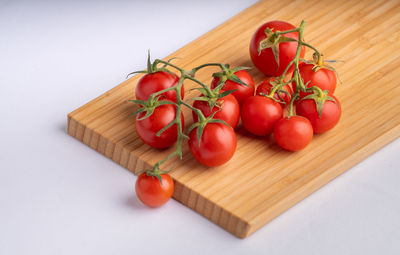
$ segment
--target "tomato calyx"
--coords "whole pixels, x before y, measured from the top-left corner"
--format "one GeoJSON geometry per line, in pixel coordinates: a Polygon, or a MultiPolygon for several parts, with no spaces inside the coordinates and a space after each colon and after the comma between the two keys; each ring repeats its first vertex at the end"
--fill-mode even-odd
{"type": "Polygon", "coordinates": [[[146,176],[156,177],[160,182],[162,186],[162,176],[160,176],[164,174],[168,174],[171,172],[172,168],[170,170],[166,171],[164,171],[160,170],[160,165],[161,165],[166,162],[171,158],[176,155],[182,158],[182,155],[177,151],[175,151],[164,159],[158,162],[153,166],[152,170],[144,170],[138,174],[145,173],[148,175],[146,176]]]}
{"type": "Polygon", "coordinates": [[[221,110],[221,109],[218,110],[214,112],[208,117],[206,118],[201,112],[201,111],[195,108],[194,108],[198,116],[199,120],[198,122],[192,124],[189,128],[187,132],[187,134],[191,134],[190,133],[193,129],[197,128],[196,133],[197,139],[200,147],[201,138],[204,130],[207,124],[212,123],[219,123],[227,126],[231,128],[233,128],[224,121],[220,119],[215,119],[213,118],[215,114],[221,110]]]}
{"type": "Polygon", "coordinates": [[[174,102],[166,100],[158,100],[163,97],[165,97],[162,95],[154,97],[150,97],[148,101],[144,100],[129,100],[129,101],[139,105],[141,106],[137,111],[130,115],[130,116],[134,116],[140,113],[145,112],[146,114],[142,117],[137,120],[142,120],[147,118],[151,116],[153,113],[156,107],[163,105],[170,104],[176,105],[174,102]]]}
{"type": "Polygon", "coordinates": [[[236,89],[232,90],[222,91],[221,93],[221,90],[224,85],[224,83],[219,83],[219,85],[213,89],[197,88],[193,89],[202,92],[201,96],[192,98],[192,100],[195,100],[207,102],[210,108],[210,112],[216,106],[219,108],[221,108],[223,104],[223,100],[218,100],[236,91],[236,89]]]}
{"type": "MultiPolygon", "coordinates": [[[[291,38],[283,36],[282,37],[282,32],[277,30],[275,32],[269,28],[267,27],[264,32],[265,32],[266,38],[260,41],[258,48],[258,54],[260,55],[262,50],[266,49],[271,48],[272,51],[276,62],[278,67],[279,67],[279,45],[280,43],[297,41],[296,39],[291,38]]],[[[290,31],[284,31],[284,33],[288,33],[290,31]]],[[[297,31],[296,29],[293,31],[297,31]]]]}
{"type": "MultiPolygon", "coordinates": [[[[174,76],[176,76],[176,74],[175,74],[168,69],[167,68],[167,64],[162,65],[164,66],[158,67],[157,66],[158,63],[156,61],[152,62],[151,63],[150,53],[150,49],[148,52],[147,65],[147,69],[138,71],[135,71],[130,73],[125,77],[127,78],[132,75],[135,74],[141,73],[144,74],[151,74],[162,71],[165,72],[166,72],[174,76]]],[[[175,57],[167,60],[167,63],[170,63],[173,59],[177,59],[175,57]]]]}
{"type": "Polygon", "coordinates": [[[222,71],[211,74],[213,77],[217,77],[220,79],[218,85],[219,87],[222,83],[221,89],[223,85],[227,80],[229,80],[238,83],[247,87],[251,87],[240,79],[235,73],[241,70],[245,70],[252,69],[249,67],[238,67],[231,69],[229,64],[224,64],[226,65],[221,66],[222,71]]]}
{"type": "Polygon", "coordinates": [[[143,173],[146,173],[146,175],[155,178],[153,177],[157,178],[160,181],[161,185],[163,184],[161,175],[164,174],[169,174],[170,171],[162,171],[160,170],[158,165],[155,165],[152,170],[144,170],[137,175],[139,175],[143,173]]]}
{"type": "Polygon", "coordinates": [[[268,95],[264,93],[260,93],[260,95],[275,101],[276,102],[281,104],[282,103],[286,105],[286,104],[283,100],[277,99],[273,96],[268,95]]]}
{"type": "Polygon", "coordinates": [[[317,86],[313,86],[313,87],[307,89],[308,92],[312,91],[313,93],[308,95],[301,99],[302,100],[310,99],[314,100],[319,117],[320,119],[321,117],[324,105],[327,100],[335,102],[337,104],[338,104],[335,99],[328,94],[329,93],[328,90],[322,90],[318,87],[317,86]]]}
{"type": "Polygon", "coordinates": [[[290,83],[291,82],[284,82],[284,79],[278,77],[275,79],[271,79],[268,81],[271,86],[271,89],[269,94],[264,93],[260,93],[260,95],[267,97],[281,104],[287,105],[284,99],[282,98],[281,93],[283,93],[289,96],[291,96],[291,94],[287,91],[283,89],[282,88],[286,85],[290,83]],[[279,99],[275,98],[275,94],[277,95],[279,99]]]}
{"type": "Polygon", "coordinates": [[[324,55],[318,52],[314,52],[313,55],[313,60],[309,60],[301,59],[304,63],[308,64],[312,64],[313,66],[312,70],[315,72],[316,72],[321,69],[327,69],[333,71],[341,84],[341,81],[338,73],[335,68],[328,64],[326,63],[331,63],[344,62],[340,60],[330,60],[324,59],[324,55]]]}

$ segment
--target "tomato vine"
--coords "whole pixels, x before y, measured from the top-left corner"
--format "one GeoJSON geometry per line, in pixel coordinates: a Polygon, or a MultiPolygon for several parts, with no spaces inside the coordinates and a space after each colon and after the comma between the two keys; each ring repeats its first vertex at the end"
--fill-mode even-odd
{"type": "MultiPolygon", "coordinates": [[[[182,151],[183,139],[190,139],[184,132],[182,116],[182,107],[188,107],[197,117],[197,121],[190,126],[187,132],[191,138],[189,142],[193,141],[194,131],[199,145],[206,126],[211,123],[219,123],[231,127],[222,120],[213,117],[219,111],[212,111],[218,100],[236,91],[236,90],[221,90],[228,80],[240,85],[251,87],[251,91],[254,95],[254,81],[250,86],[241,80],[235,73],[244,71],[248,67],[238,67],[231,69],[228,64],[214,63],[208,63],[200,65],[189,70],[184,69],[168,61],[156,59],[151,63],[149,52],[147,62],[147,70],[135,72],[128,74],[140,73],[153,74],[159,72],[166,72],[179,80],[174,85],[160,90],[149,95],[147,100],[129,100],[142,106],[135,114],[142,113],[140,120],[150,117],[156,108],[162,105],[169,104],[175,105],[175,118],[156,133],[157,137],[170,128],[176,125],[177,139],[176,149],[165,158],[155,163],[152,169],[143,171],[149,176],[157,178],[162,186],[162,175],[169,173],[160,169],[161,165],[176,156],[182,158],[182,151]],[[195,87],[203,94],[191,99],[209,102],[211,113],[207,118],[201,110],[184,101],[183,96],[183,84],[186,79],[195,83],[201,87],[195,87]],[[222,70],[212,75],[217,82],[210,87],[195,78],[196,73],[200,70],[211,66],[218,67],[222,70]],[[174,91],[176,97],[175,101],[166,100],[164,93],[174,91]],[[180,72],[179,77],[167,68],[172,68],[180,72]]],[[[324,62],[337,62],[330,60],[323,61],[323,56],[315,47],[304,41],[304,31],[306,23],[303,19],[299,27],[290,29],[283,31],[274,31],[270,28],[266,27],[264,31],[266,37],[258,43],[258,54],[265,49],[271,49],[275,63],[279,69],[279,43],[297,42],[297,47],[294,56],[286,66],[278,77],[271,78],[267,81],[271,84],[269,92],[261,93],[261,97],[251,99],[259,102],[273,100],[284,107],[288,104],[289,112],[287,117],[283,118],[281,106],[275,106],[276,112],[270,115],[275,119],[270,121],[272,123],[269,128],[273,128],[272,122],[281,121],[281,126],[288,125],[298,120],[306,123],[308,130],[304,133],[307,138],[302,145],[293,148],[285,145],[286,141],[295,140],[296,137],[282,139],[278,143],[288,150],[298,150],[303,148],[312,140],[313,128],[306,118],[296,115],[294,111],[294,104],[299,100],[313,100],[320,119],[326,101],[331,101],[339,105],[335,97],[328,94],[328,90],[323,90],[317,86],[308,87],[310,80],[305,84],[299,68],[300,61],[313,66],[312,71],[316,72],[322,68],[329,69],[337,74],[335,70],[324,62]],[[302,60],[304,53],[304,47],[314,50],[313,61],[302,60]],[[296,89],[288,91],[282,87],[293,84],[296,89]],[[290,80],[285,80],[286,76],[294,70],[290,80]],[[286,102],[280,93],[288,94],[286,102]],[[298,33],[298,39],[292,38],[294,33],[298,33]],[[304,96],[300,93],[307,94],[304,96]]],[[[336,124],[340,115],[338,115],[336,122],[328,123],[329,127],[322,129],[321,133],[336,124]]],[[[235,143],[236,149],[236,136],[232,130],[235,143]]],[[[289,61],[285,59],[285,64],[289,61]]]]}
{"type": "MultiPolygon", "coordinates": [[[[313,46],[309,44],[304,42],[304,30],[306,23],[303,19],[299,27],[291,30],[283,31],[272,32],[266,29],[265,33],[270,36],[275,34],[278,36],[283,35],[289,33],[297,32],[299,35],[298,43],[295,56],[289,63],[286,67],[279,79],[279,83],[273,84],[270,94],[266,96],[280,103],[282,102],[274,98],[274,94],[284,86],[294,82],[296,85],[296,90],[292,96],[289,107],[289,118],[294,115],[293,112],[293,105],[295,101],[299,96],[300,91],[307,92],[311,92],[313,93],[306,98],[314,99],[317,105],[319,116],[321,113],[325,100],[336,101],[333,97],[328,96],[326,91],[323,91],[319,88],[315,86],[307,89],[307,84],[305,84],[300,74],[299,67],[301,48],[305,46],[315,51],[313,55],[315,66],[320,68],[324,66],[324,67],[334,71],[334,69],[328,65],[324,65],[322,58],[322,54],[313,46]],[[292,78],[288,81],[284,82],[284,80],[288,71],[292,65],[294,65],[294,69],[292,78]]],[[[337,62],[332,60],[328,62],[337,62]]],[[[276,60],[278,58],[275,56],[276,60]]]]}
{"type": "MultiPolygon", "coordinates": [[[[197,79],[195,78],[195,74],[200,70],[206,67],[215,66],[220,68],[221,72],[216,74],[222,77],[216,90],[219,91],[227,79],[232,80],[246,86],[240,79],[233,74],[232,70],[242,70],[247,68],[245,67],[241,67],[234,69],[230,69],[229,65],[225,65],[220,63],[209,63],[198,66],[190,70],[186,70],[171,63],[170,60],[166,61],[157,58],[152,64],[150,60],[150,55],[148,53],[147,70],[129,73],[128,76],[137,73],[153,73],[159,71],[163,71],[171,73],[171,71],[166,68],[168,66],[173,68],[180,72],[180,76],[177,85],[156,92],[150,95],[147,101],[139,100],[129,100],[142,106],[135,114],[142,112],[146,112],[146,115],[142,118],[146,118],[150,116],[155,107],[164,104],[176,104],[176,110],[175,119],[163,128],[157,132],[156,136],[160,136],[163,132],[174,125],[177,125],[177,143],[176,150],[162,160],[155,163],[152,170],[144,170],[149,176],[153,176],[157,178],[162,182],[161,175],[170,172],[168,171],[161,171],[160,166],[165,163],[170,159],[175,156],[182,158],[182,143],[184,138],[189,139],[189,137],[184,133],[181,119],[182,105],[192,110],[198,116],[198,122],[194,123],[188,130],[188,133],[195,128],[197,128],[197,136],[199,143],[205,126],[209,123],[219,123],[227,125],[223,120],[213,119],[215,112],[206,118],[202,112],[198,109],[189,104],[182,99],[181,90],[184,80],[190,80],[198,84],[202,88],[196,88],[211,96],[214,92],[209,87],[197,79]],[[158,101],[162,94],[172,90],[174,90],[176,94],[176,102],[162,101],[158,101]],[[160,68],[157,66],[161,64],[164,65],[160,68]]],[[[235,91],[233,90],[223,92],[222,97],[235,91]]]]}

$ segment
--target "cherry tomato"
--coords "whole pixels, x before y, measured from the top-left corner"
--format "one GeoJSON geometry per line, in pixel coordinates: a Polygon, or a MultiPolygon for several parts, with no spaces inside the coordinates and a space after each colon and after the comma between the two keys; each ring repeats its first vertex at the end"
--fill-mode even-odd
{"type": "MultiPolygon", "coordinates": [[[[278,31],[285,31],[295,29],[293,25],[283,21],[271,21],[264,24],[257,29],[251,40],[250,45],[250,54],[252,61],[257,68],[263,73],[268,76],[281,76],[287,66],[295,57],[298,44],[297,42],[283,42],[278,44],[279,50],[279,67],[275,59],[272,49],[270,48],[263,49],[259,54],[259,50],[258,52],[260,42],[267,37],[265,33],[265,30],[268,26],[273,32],[278,31]]],[[[297,32],[293,32],[282,35],[282,36],[292,38],[298,40],[299,36],[297,32]]],[[[300,54],[300,58],[304,58],[305,48],[306,47],[302,46],[300,54]]],[[[294,66],[289,68],[289,73],[294,70],[294,66]]]]}
{"type": "MultiPolygon", "coordinates": [[[[255,95],[254,94],[254,89],[255,91],[254,85],[255,87],[254,82],[250,74],[245,70],[240,70],[234,73],[242,82],[250,86],[245,86],[241,84],[235,82],[231,80],[227,80],[224,85],[222,89],[226,91],[229,90],[237,90],[232,93],[232,94],[237,100],[240,105],[247,97],[255,95]]],[[[219,77],[214,77],[212,81],[211,86],[212,89],[218,86],[220,79],[219,77]]]]}
{"type": "MultiPolygon", "coordinates": [[[[176,115],[176,109],[175,105],[169,104],[164,104],[166,105],[161,105],[155,108],[153,114],[145,119],[139,120],[141,118],[145,116],[145,112],[139,113],[136,117],[136,124],[135,122],[136,131],[141,140],[147,144],[155,148],[162,149],[167,148],[174,144],[177,140],[177,125],[175,124],[166,130],[158,137],[156,135],[158,131],[159,131],[175,119],[176,115]]],[[[184,118],[181,112],[181,118],[182,128],[184,125],[184,118]]]]}
{"type": "Polygon", "coordinates": [[[255,95],[246,99],[241,107],[241,118],[245,129],[251,133],[255,135],[261,136],[265,136],[271,134],[275,125],[277,121],[283,117],[283,112],[282,108],[279,103],[272,99],[264,96],[255,95]]]}
{"type": "MultiPolygon", "coordinates": [[[[283,108],[288,105],[289,105],[291,98],[292,90],[290,86],[288,85],[284,85],[281,90],[285,90],[289,93],[279,92],[274,94],[274,98],[281,101],[283,100],[286,103],[280,103],[280,104],[283,108]]],[[[256,91],[256,95],[262,95],[262,93],[267,95],[271,92],[272,85],[270,81],[274,82],[276,79],[276,77],[270,77],[261,82],[257,87],[256,91]]]]}
{"type": "Polygon", "coordinates": [[[225,163],[231,159],[236,149],[236,137],[235,133],[231,127],[223,124],[217,123],[209,123],[204,127],[200,143],[200,145],[197,138],[197,128],[193,129],[189,134],[189,148],[192,154],[196,159],[200,163],[204,165],[209,167],[213,167],[221,165],[225,163]]]}
{"type": "Polygon", "coordinates": [[[307,118],[300,116],[292,116],[289,118],[286,117],[279,120],[276,124],[274,128],[274,138],[278,145],[282,148],[291,151],[298,151],[304,148],[311,142],[313,135],[313,128],[310,122],[307,118]]]}
{"type": "MultiPolygon", "coordinates": [[[[315,66],[312,64],[301,63],[299,66],[299,72],[305,84],[308,82],[310,83],[306,86],[309,87],[316,86],[324,90],[328,90],[329,94],[333,94],[336,88],[336,75],[334,71],[325,68],[321,68],[315,72],[311,69],[315,66]]],[[[300,90],[300,98],[302,98],[309,94],[300,90]]],[[[295,82],[292,83],[294,89],[295,91],[296,87],[295,82]]]]}
{"type": "Polygon", "coordinates": [[[315,101],[312,99],[304,99],[299,102],[296,107],[296,113],[307,118],[311,123],[313,127],[314,133],[322,133],[327,131],[333,128],[338,122],[341,116],[341,108],[340,103],[334,95],[329,95],[337,101],[335,102],[328,100],[326,100],[322,110],[321,117],[319,117],[317,110],[315,101]]]}
{"type": "MultiPolygon", "coordinates": [[[[216,119],[220,119],[224,121],[233,128],[237,126],[240,116],[240,108],[239,104],[236,99],[232,94],[223,97],[217,100],[216,106],[213,107],[211,112],[209,104],[207,101],[202,101],[198,100],[194,101],[193,106],[194,107],[201,110],[205,117],[210,116],[213,112],[218,111],[213,118],[216,119]]],[[[194,122],[198,122],[198,116],[193,110],[192,114],[194,122]]]]}
{"type": "Polygon", "coordinates": [[[145,172],[140,175],[137,179],[135,186],[136,193],[138,198],[145,204],[151,207],[158,207],[166,203],[172,196],[174,192],[174,183],[172,179],[169,174],[161,174],[162,184],[156,176],[150,176],[145,172]]]}
{"type": "MultiPolygon", "coordinates": [[[[153,93],[163,90],[167,88],[175,86],[179,82],[179,77],[175,74],[173,75],[167,72],[163,71],[156,71],[158,72],[145,74],[138,82],[136,86],[136,100],[148,100],[149,96],[153,93]]],[[[176,92],[173,90],[166,92],[162,94],[164,97],[159,98],[163,100],[168,100],[176,102],[176,92]]],[[[181,98],[184,99],[184,87],[182,84],[181,93],[181,98]]]]}

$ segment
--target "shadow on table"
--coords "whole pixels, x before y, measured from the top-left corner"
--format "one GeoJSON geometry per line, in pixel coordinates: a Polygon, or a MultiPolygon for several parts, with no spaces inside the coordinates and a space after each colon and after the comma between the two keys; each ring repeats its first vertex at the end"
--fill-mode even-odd
{"type": "Polygon", "coordinates": [[[123,200],[123,204],[128,207],[130,207],[135,209],[139,209],[148,210],[152,208],[147,206],[146,206],[139,200],[135,194],[133,194],[127,197],[123,200]]]}

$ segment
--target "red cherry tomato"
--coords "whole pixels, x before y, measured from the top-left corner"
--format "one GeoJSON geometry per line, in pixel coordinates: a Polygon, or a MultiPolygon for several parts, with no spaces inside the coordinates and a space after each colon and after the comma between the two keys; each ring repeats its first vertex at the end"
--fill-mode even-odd
{"type": "MultiPolygon", "coordinates": [[[[255,91],[254,85],[255,87],[254,82],[250,74],[245,70],[240,70],[234,73],[242,82],[250,86],[245,86],[241,84],[235,82],[231,80],[227,80],[224,85],[222,89],[226,91],[229,90],[237,90],[232,93],[232,94],[237,100],[240,105],[247,97],[255,95],[254,94],[254,89],[255,91]]],[[[219,77],[214,77],[212,81],[211,86],[212,89],[218,86],[220,79],[219,77]]]]}
{"type": "MultiPolygon", "coordinates": [[[[285,31],[295,29],[293,25],[283,21],[271,21],[266,23],[259,27],[253,36],[250,43],[250,54],[252,61],[257,68],[263,73],[268,76],[281,76],[287,66],[295,57],[298,43],[296,42],[283,42],[279,44],[279,68],[276,61],[271,48],[262,49],[260,53],[258,51],[259,45],[262,40],[266,38],[265,30],[268,26],[273,32],[278,31],[285,31]]],[[[292,38],[298,40],[299,36],[297,32],[287,33],[281,36],[292,38]]],[[[300,53],[300,57],[303,58],[305,51],[305,47],[303,46],[300,53]]],[[[293,71],[294,66],[289,68],[289,73],[293,71]]]]}
{"type": "Polygon", "coordinates": [[[322,112],[321,117],[319,117],[314,99],[304,99],[299,102],[296,107],[296,113],[307,118],[311,123],[313,127],[314,133],[322,133],[327,131],[333,128],[338,122],[341,116],[341,107],[339,102],[335,96],[329,95],[337,101],[335,102],[326,99],[322,112]]]}
{"type": "MultiPolygon", "coordinates": [[[[315,72],[311,69],[315,66],[312,64],[301,63],[299,66],[299,72],[305,84],[308,82],[310,83],[306,86],[309,88],[313,86],[319,87],[323,90],[328,90],[329,94],[333,94],[336,88],[336,75],[334,71],[325,68],[321,68],[315,72]]],[[[311,93],[309,93],[300,91],[300,99],[311,93]]],[[[295,82],[292,83],[294,89],[295,91],[296,87],[295,82]]]]}
{"type": "MultiPolygon", "coordinates": [[[[224,121],[233,128],[237,126],[240,116],[240,108],[239,104],[236,99],[233,95],[230,94],[217,100],[216,106],[213,107],[212,112],[210,109],[209,103],[205,101],[198,100],[194,101],[193,106],[194,107],[201,110],[205,117],[210,116],[213,112],[218,111],[213,118],[216,119],[220,119],[224,121]]],[[[194,122],[198,122],[198,117],[196,113],[192,110],[192,114],[194,122]]]]}
{"type": "MultiPolygon", "coordinates": [[[[141,140],[147,144],[155,148],[161,149],[169,147],[175,143],[177,139],[177,125],[175,124],[166,130],[158,137],[156,135],[158,131],[159,131],[175,119],[176,115],[176,107],[171,104],[164,104],[166,105],[161,105],[155,108],[152,115],[145,119],[139,120],[141,118],[145,116],[145,112],[139,113],[136,117],[136,124],[135,122],[136,131],[141,140]]],[[[181,112],[181,118],[182,128],[184,125],[184,118],[181,112]]]]}
{"type": "MultiPolygon", "coordinates": [[[[136,100],[148,100],[149,96],[154,93],[176,85],[180,79],[177,75],[173,75],[167,72],[163,71],[156,71],[158,72],[145,74],[138,82],[136,86],[136,100]]],[[[159,98],[163,100],[168,100],[176,102],[176,92],[173,90],[165,92],[161,95],[166,96],[159,98]]],[[[184,87],[182,84],[181,93],[181,98],[184,99],[184,87]]]]}
{"type": "Polygon", "coordinates": [[[172,196],[174,192],[174,183],[172,179],[169,174],[161,174],[162,183],[154,176],[150,176],[145,172],[140,175],[137,179],[135,186],[136,193],[138,198],[145,204],[151,207],[158,207],[166,203],[172,196]]]}
{"type": "Polygon", "coordinates": [[[289,118],[283,118],[279,120],[276,124],[274,128],[274,138],[278,145],[282,148],[291,151],[298,151],[304,148],[311,142],[313,135],[313,129],[311,124],[309,120],[301,116],[292,116],[289,118]]]}
{"type": "Polygon", "coordinates": [[[196,131],[197,133],[197,128],[193,129],[189,134],[189,148],[192,154],[196,159],[200,163],[206,166],[213,167],[221,165],[225,163],[231,159],[236,149],[236,137],[235,133],[232,128],[226,125],[218,123],[208,123],[204,128],[200,143],[200,145],[198,141],[196,131]]]}
{"type": "MultiPolygon", "coordinates": [[[[283,92],[275,93],[274,96],[275,99],[282,101],[282,98],[285,103],[280,103],[280,104],[283,108],[288,105],[289,105],[291,98],[292,90],[290,86],[288,85],[284,85],[281,90],[285,90],[289,93],[287,94],[283,92]]],[[[262,93],[267,95],[270,93],[272,86],[270,82],[270,81],[274,82],[276,79],[276,77],[270,77],[261,82],[257,87],[256,91],[256,95],[262,95],[262,93]]]]}
{"type": "Polygon", "coordinates": [[[241,107],[241,118],[245,129],[251,133],[255,135],[261,136],[265,136],[271,134],[275,125],[277,121],[283,117],[283,113],[282,108],[279,103],[272,99],[264,96],[260,96],[256,95],[246,99],[241,107]]]}

